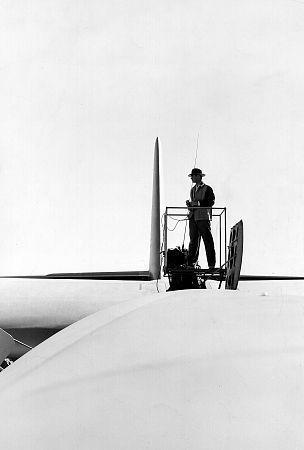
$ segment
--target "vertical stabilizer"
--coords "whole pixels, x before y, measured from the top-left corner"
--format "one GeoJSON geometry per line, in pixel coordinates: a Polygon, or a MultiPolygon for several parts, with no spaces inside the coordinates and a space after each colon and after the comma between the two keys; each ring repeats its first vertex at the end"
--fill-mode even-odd
{"type": "Polygon", "coordinates": [[[151,279],[156,279],[160,277],[160,183],[159,160],[159,142],[157,137],[156,139],[154,153],[153,181],[152,196],[151,230],[150,245],[150,253],[149,270],[151,279]]]}

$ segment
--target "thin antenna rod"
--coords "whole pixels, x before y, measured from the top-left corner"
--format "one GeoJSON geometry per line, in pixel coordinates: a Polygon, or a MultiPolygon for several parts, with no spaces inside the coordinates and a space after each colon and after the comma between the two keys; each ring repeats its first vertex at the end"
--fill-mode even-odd
{"type": "Polygon", "coordinates": [[[199,141],[199,133],[198,131],[197,139],[196,148],[196,152],[194,164],[194,167],[196,167],[197,157],[198,153],[199,141]]]}

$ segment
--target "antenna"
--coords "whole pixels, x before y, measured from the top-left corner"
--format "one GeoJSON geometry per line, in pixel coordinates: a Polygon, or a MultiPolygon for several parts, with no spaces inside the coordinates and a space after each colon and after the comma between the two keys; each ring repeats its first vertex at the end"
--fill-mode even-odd
{"type": "Polygon", "coordinates": [[[194,165],[193,167],[196,167],[197,157],[198,152],[199,140],[199,133],[198,131],[196,146],[196,151],[194,165]]]}
{"type": "MultiPolygon", "coordinates": [[[[194,164],[193,168],[197,167],[196,166],[198,152],[199,142],[199,133],[198,131],[196,143],[196,148],[195,157],[194,164]]],[[[192,180],[190,178],[190,184],[192,184],[192,180]]]]}

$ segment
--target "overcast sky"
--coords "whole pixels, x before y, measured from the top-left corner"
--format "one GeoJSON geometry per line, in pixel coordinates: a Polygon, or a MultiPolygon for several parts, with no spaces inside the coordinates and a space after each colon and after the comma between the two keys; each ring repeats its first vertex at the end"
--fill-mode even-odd
{"type": "MultiPolygon", "coordinates": [[[[190,186],[187,176],[194,164],[197,139],[199,133],[197,164],[207,175],[204,181],[213,187],[218,207],[227,206],[228,229],[241,218],[244,222],[245,241],[243,273],[304,274],[304,207],[303,173],[304,167],[304,67],[303,60],[304,26],[304,2],[293,0],[213,0],[187,1],[43,0],[0,1],[0,204],[1,210],[0,273],[8,274],[127,269],[146,269],[148,265],[153,151],[156,135],[161,140],[163,182],[162,205],[184,205],[190,186]]],[[[182,245],[178,235],[173,245],[182,245]]]]}

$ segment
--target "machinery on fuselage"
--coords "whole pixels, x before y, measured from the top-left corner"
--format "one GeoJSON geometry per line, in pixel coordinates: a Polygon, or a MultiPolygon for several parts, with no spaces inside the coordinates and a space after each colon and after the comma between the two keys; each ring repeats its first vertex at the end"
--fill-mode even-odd
{"type": "Polygon", "coordinates": [[[214,280],[219,282],[219,289],[225,280],[225,289],[237,289],[241,269],[243,249],[243,223],[241,220],[231,228],[228,247],[227,245],[227,231],[226,208],[221,208],[217,207],[213,208],[197,207],[197,209],[203,209],[208,210],[211,220],[216,223],[217,232],[215,242],[217,253],[218,265],[214,268],[202,268],[199,264],[192,265],[188,265],[188,251],[184,246],[188,217],[188,208],[184,207],[167,207],[163,217],[163,248],[164,261],[163,274],[168,278],[170,286],[168,290],[192,289],[206,289],[206,280],[214,280]],[[182,245],[173,248],[169,248],[169,232],[175,231],[176,227],[180,222],[185,222],[185,227],[183,241],[182,245]],[[173,229],[169,229],[169,220],[175,221],[176,225],[173,229]]]}

